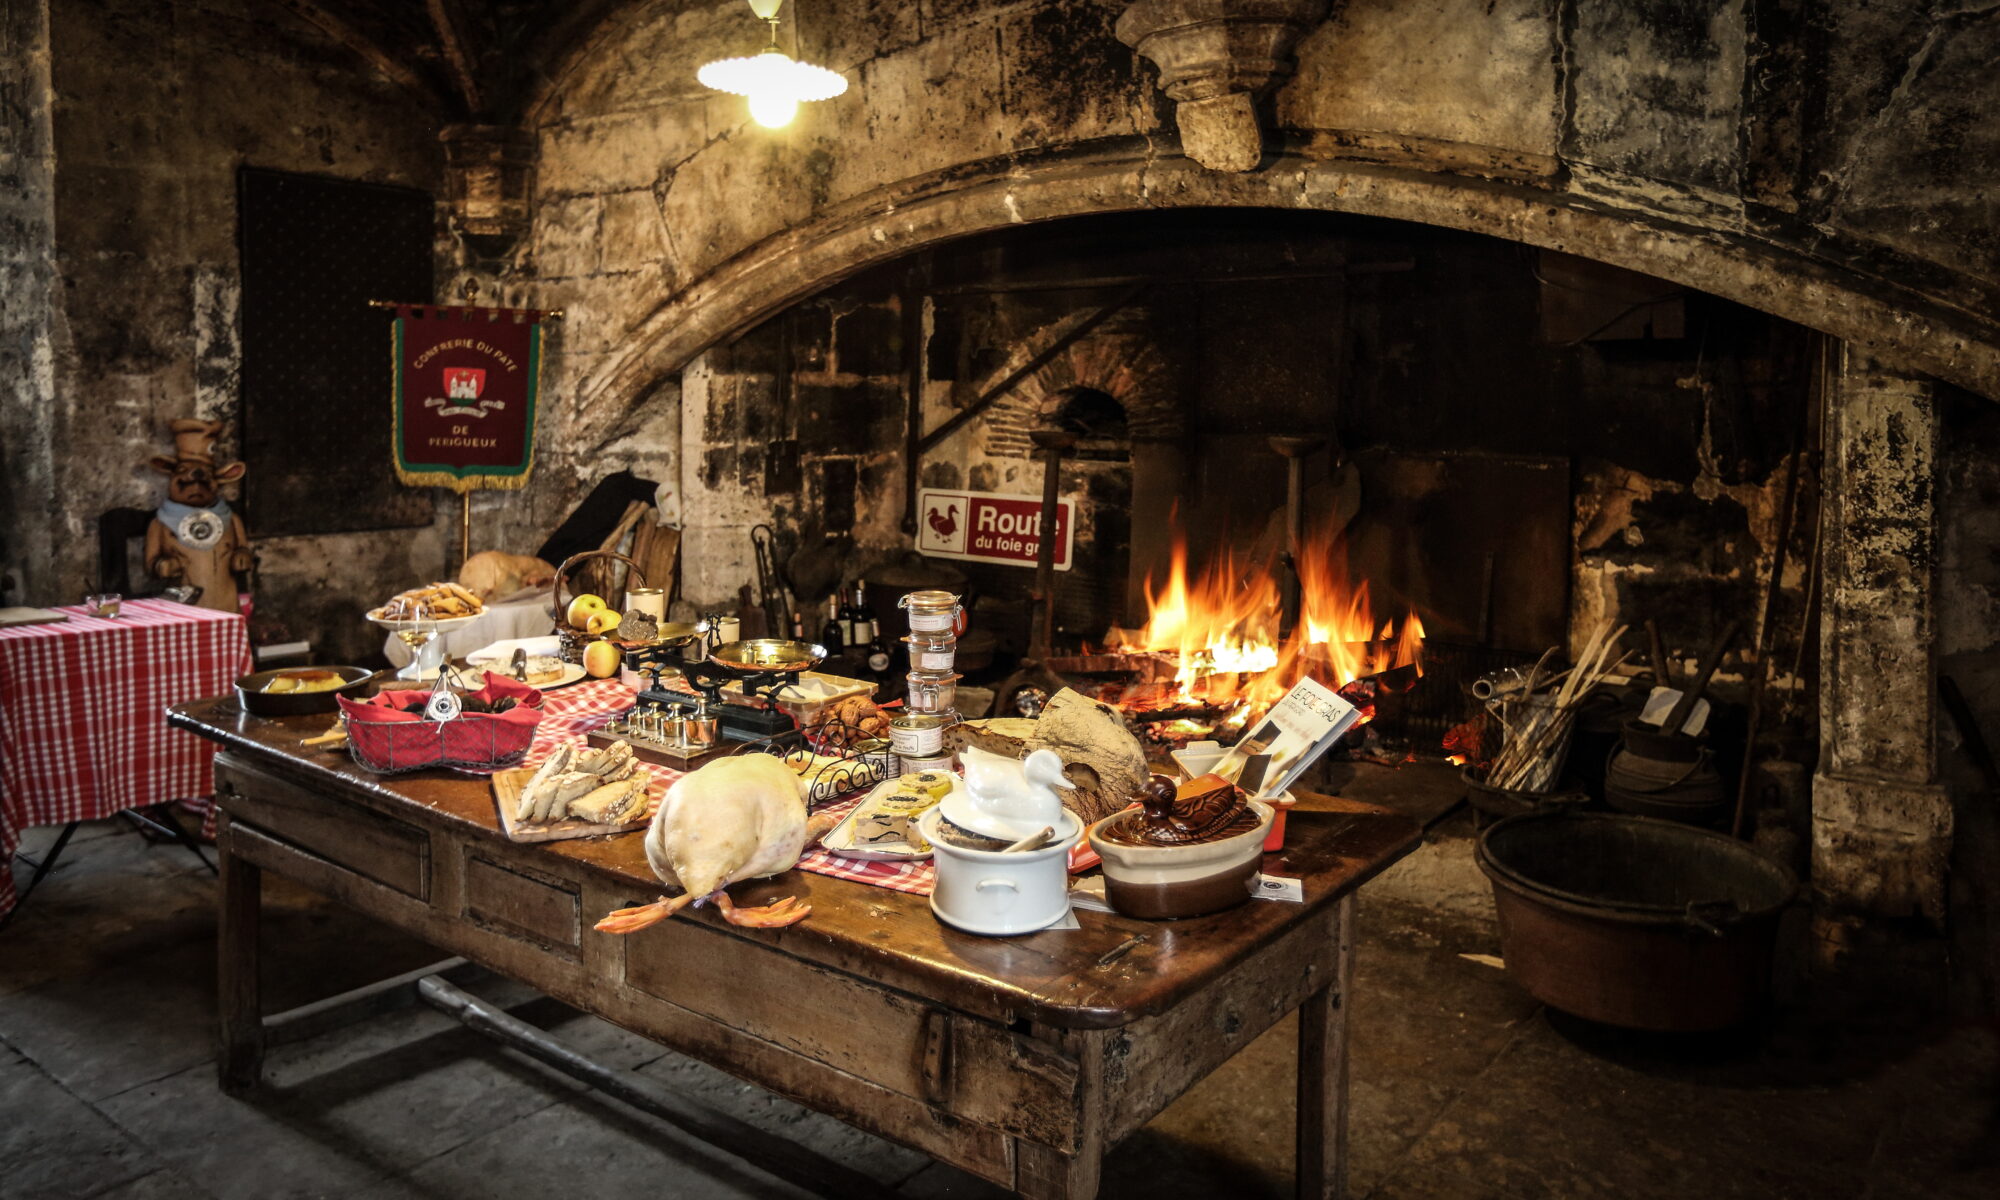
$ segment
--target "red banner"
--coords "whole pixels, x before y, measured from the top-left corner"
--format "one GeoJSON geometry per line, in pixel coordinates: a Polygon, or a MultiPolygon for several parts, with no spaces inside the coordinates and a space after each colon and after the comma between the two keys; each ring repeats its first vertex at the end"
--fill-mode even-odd
{"type": "Polygon", "coordinates": [[[480,488],[522,488],[531,470],[541,340],[540,313],[522,310],[399,306],[392,333],[394,372],[394,456],[399,479],[407,486],[447,486],[462,492],[480,488]]]}

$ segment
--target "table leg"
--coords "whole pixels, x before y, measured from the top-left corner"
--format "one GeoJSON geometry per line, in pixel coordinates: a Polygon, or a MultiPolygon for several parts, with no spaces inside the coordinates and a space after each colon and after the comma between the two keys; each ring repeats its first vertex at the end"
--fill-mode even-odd
{"type": "Polygon", "coordinates": [[[228,847],[228,820],[225,814],[217,842],[219,875],[218,951],[218,1002],[220,1023],[219,1082],[224,1091],[235,1095],[253,1088],[260,1080],[263,1051],[263,1028],[260,997],[258,945],[261,908],[261,869],[231,853],[228,847]]]}
{"type": "Polygon", "coordinates": [[[1344,1195],[1346,1180],[1348,1069],[1346,1021],[1353,974],[1353,921],[1355,898],[1351,893],[1338,902],[1334,971],[1326,986],[1307,997],[1298,1011],[1299,1031],[1297,1126],[1296,1194],[1299,1200],[1335,1200],[1344,1195]]]}
{"type": "Polygon", "coordinates": [[[1052,1148],[1018,1138],[1016,1144],[1016,1192],[1027,1200],[1091,1200],[1098,1194],[1103,1147],[1089,1144],[1076,1156],[1064,1155],[1052,1148]]]}
{"type": "Polygon", "coordinates": [[[0,929],[4,929],[25,905],[29,898],[43,880],[53,869],[80,823],[74,820],[65,826],[51,847],[37,863],[23,855],[18,856],[25,861],[30,861],[34,868],[33,874],[26,886],[16,894],[15,906],[0,917],[0,929]]]}

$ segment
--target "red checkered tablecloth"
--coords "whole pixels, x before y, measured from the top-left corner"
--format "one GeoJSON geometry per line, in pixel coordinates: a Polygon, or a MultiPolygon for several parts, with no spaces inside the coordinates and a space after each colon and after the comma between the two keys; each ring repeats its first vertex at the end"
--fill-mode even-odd
{"type": "MultiPolygon", "coordinates": [[[[581,683],[545,693],[543,717],[522,766],[533,767],[544,761],[559,743],[581,744],[588,734],[627,712],[635,703],[635,692],[614,680],[607,679],[581,683]]],[[[928,860],[909,862],[876,861],[845,858],[814,847],[804,854],[797,865],[802,870],[920,895],[932,893],[935,870],[928,860]]],[[[640,767],[663,785],[670,785],[685,773],[672,768],[641,761],[640,767]]],[[[821,808],[841,817],[861,800],[858,795],[821,808]]]]}
{"type": "Polygon", "coordinates": [[[12,909],[15,899],[10,867],[23,828],[106,817],[120,810],[211,795],[213,743],[169,726],[165,713],[169,705],[225,693],[252,665],[244,617],[163,600],[130,600],[117,618],[89,618],[81,607],[62,607],[68,622],[0,629],[0,914],[12,909]]]}

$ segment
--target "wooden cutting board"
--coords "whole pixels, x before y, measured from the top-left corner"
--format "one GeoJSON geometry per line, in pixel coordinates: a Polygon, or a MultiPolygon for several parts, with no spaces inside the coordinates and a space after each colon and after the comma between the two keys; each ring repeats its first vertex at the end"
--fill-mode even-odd
{"type": "Polygon", "coordinates": [[[536,772],[530,768],[515,768],[497,772],[491,777],[491,789],[495,799],[502,828],[509,840],[519,843],[530,843],[619,834],[642,830],[648,825],[664,794],[665,786],[656,781],[649,781],[647,807],[642,815],[633,821],[622,825],[605,825],[570,819],[549,823],[517,823],[514,814],[522,791],[536,772]]]}
{"type": "Polygon", "coordinates": [[[63,622],[70,620],[68,614],[40,608],[28,607],[0,607],[0,628],[63,622]]]}

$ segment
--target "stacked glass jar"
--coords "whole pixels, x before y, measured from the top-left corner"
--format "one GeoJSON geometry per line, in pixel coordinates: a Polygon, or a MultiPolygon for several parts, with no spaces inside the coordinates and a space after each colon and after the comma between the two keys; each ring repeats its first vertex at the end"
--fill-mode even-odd
{"type": "Polygon", "coordinates": [[[954,706],[958,674],[954,671],[957,636],[962,630],[963,612],[958,596],[940,589],[907,593],[898,603],[907,613],[910,632],[905,638],[910,666],[904,710],[890,721],[891,744],[906,773],[933,769],[950,770],[956,758],[946,743],[945,731],[960,721],[954,706]]]}

